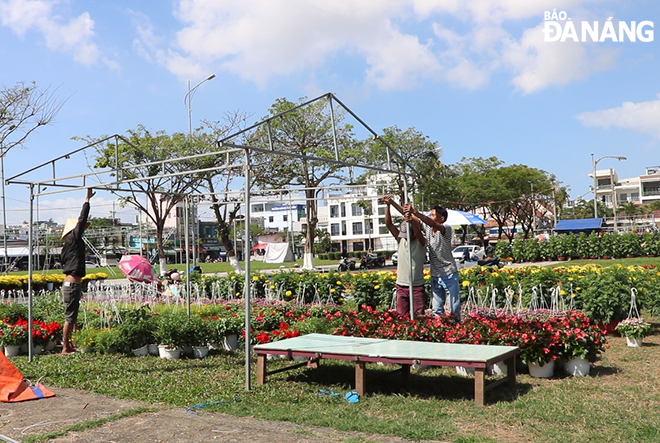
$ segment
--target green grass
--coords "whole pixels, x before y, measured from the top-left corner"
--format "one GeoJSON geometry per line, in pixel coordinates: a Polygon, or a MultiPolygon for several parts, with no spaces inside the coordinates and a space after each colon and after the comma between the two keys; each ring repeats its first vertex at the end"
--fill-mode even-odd
{"type": "MultiPolygon", "coordinates": [[[[204,403],[223,402],[197,409],[265,419],[290,421],[299,424],[330,427],[340,430],[394,435],[415,440],[431,439],[460,442],[660,442],[660,334],[655,323],[655,335],[645,338],[643,348],[627,348],[622,337],[610,337],[610,347],[588,377],[564,377],[560,375],[548,380],[519,375],[515,392],[501,386],[486,393],[486,407],[475,406],[472,399],[473,379],[457,376],[452,368],[438,368],[422,372],[413,372],[405,385],[398,374],[368,382],[368,394],[353,405],[341,397],[317,395],[319,388],[343,394],[351,389],[354,373],[352,362],[323,361],[319,369],[303,368],[272,375],[264,386],[253,385],[250,393],[246,389],[243,353],[217,353],[204,360],[166,360],[155,357],[134,357],[87,354],[37,356],[32,364],[24,356],[11,359],[28,379],[41,379],[46,386],[78,388],[116,397],[139,400],[152,404],[160,403],[185,408],[204,403]]],[[[369,364],[368,374],[384,373],[389,369],[369,364]]],[[[269,369],[289,364],[289,362],[269,362],[269,369]]]]}
{"type": "MultiPolygon", "coordinates": [[[[280,263],[265,263],[261,261],[251,261],[250,264],[251,271],[256,271],[278,269],[282,266],[289,268],[293,268],[295,264],[302,266],[303,262],[301,259],[294,262],[280,263]]],[[[218,273],[226,273],[233,270],[228,262],[222,262],[218,263],[199,263],[203,273],[213,274],[218,273]]],[[[108,279],[116,279],[125,278],[124,274],[120,271],[118,267],[114,266],[109,268],[114,271],[114,275],[108,272],[108,269],[104,267],[87,269],[88,274],[99,272],[104,272],[109,274],[108,279]]],[[[314,260],[314,266],[338,265],[338,260],[323,260],[316,258],[314,260]]],[[[36,274],[62,274],[61,270],[52,269],[43,271],[39,270],[32,271],[36,274]]],[[[168,270],[173,268],[181,270],[185,270],[185,264],[168,264],[168,270]]],[[[9,273],[9,275],[27,275],[28,271],[18,271],[9,273]]],[[[245,262],[240,262],[242,268],[245,269],[245,262]]]]}

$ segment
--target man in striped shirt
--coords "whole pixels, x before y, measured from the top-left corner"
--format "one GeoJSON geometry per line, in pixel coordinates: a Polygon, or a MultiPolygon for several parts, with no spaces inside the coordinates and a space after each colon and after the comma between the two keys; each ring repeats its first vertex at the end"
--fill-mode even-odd
{"type": "Polygon", "coordinates": [[[445,302],[448,294],[449,298],[450,313],[460,321],[461,307],[459,287],[459,280],[457,266],[453,257],[451,247],[453,235],[453,227],[445,224],[448,214],[446,209],[440,206],[436,206],[431,209],[429,216],[422,214],[410,205],[404,205],[404,211],[409,211],[422,222],[429,255],[431,274],[432,308],[434,315],[439,316],[445,313],[445,302]]]}

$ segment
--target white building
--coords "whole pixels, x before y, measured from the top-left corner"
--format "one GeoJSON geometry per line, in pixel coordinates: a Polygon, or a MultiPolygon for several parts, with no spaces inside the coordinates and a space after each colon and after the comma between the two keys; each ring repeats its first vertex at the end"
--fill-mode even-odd
{"type": "MultiPolygon", "coordinates": [[[[614,168],[604,169],[596,171],[596,198],[610,208],[614,207],[627,203],[645,204],[660,200],[660,166],[646,167],[646,173],[637,177],[621,179],[620,180],[614,168]]],[[[589,176],[593,179],[593,171],[589,176]]]]}
{"type": "MultiPolygon", "coordinates": [[[[348,186],[333,192],[328,192],[327,199],[328,214],[327,227],[335,250],[351,252],[358,251],[371,251],[397,250],[396,240],[391,236],[385,224],[385,205],[378,204],[378,198],[389,191],[391,187],[391,180],[387,174],[379,174],[365,185],[359,186],[348,186]]],[[[393,217],[398,215],[394,210],[393,217]]]]}

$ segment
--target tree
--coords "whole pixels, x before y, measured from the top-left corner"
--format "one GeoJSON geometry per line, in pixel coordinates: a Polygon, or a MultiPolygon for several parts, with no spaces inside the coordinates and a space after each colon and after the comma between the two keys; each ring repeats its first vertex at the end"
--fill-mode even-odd
{"type": "Polygon", "coordinates": [[[121,177],[117,177],[130,189],[130,196],[120,198],[121,202],[134,207],[148,217],[156,227],[156,247],[162,275],[166,270],[166,257],[164,252],[163,239],[165,223],[169,214],[186,196],[197,183],[198,177],[187,174],[175,175],[170,174],[187,170],[186,165],[175,160],[189,152],[190,144],[187,135],[176,133],[170,136],[163,131],[152,133],[140,124],[137,129],[127,131],[128,139],[124,139],[115,146],[114,142],[98,146],[94,168],[107,168],[119,165],[121,177]]]}
{"type": "MultiPolygon", "coordinates": [[[[55,96],[48,89],[40,90],[34,82],[27,86],[19,81],[14,87],[6,89],[0,91],[0,180],[4,183],[4,157],[12,149],[16,147],[22,147],[29,136],[40,127],[50,124],[59,111],[63,103],[56,100],[55,96]]],[[[3,218],[3,224],[6,224],[5,200],[4,187],[3,188],[2,202],[3,218]]],[[[7,244],[5,235],[4,242],[4,266],[7,267],[7,244]]]]}
{"type": "Polygon", "coordinates": [[[263,124],[257,127],[249,136],[249,145],[263,151],[254,151],[252,158],[254,185],[264,189],[281,189],[285,187],[297,186],[302,188],[306,198],[306,210],[307,224],[303,268],[310,269],[314,268],[313,251],[318,220],[318,206],[317,197],[320,191],[319,186],[327,180],[334,179],[342,181],[346,179],[347,166],[332,162],[339,156],[344,161],[355,159],[359,152],[352,137],[352,126],[343,123],[344,115],[336,111],[331,116],[325,101],[312,101],[305,104],[303,97],[298,105],[281,97],[272,105],[268,116],[262,119],[263,124]]]}
{"type": "Polygon", "coordinates": [[[50,124],[59,111],[63,103],[56,100],[54,94],[47,88],[41,91],[34,82],[27,86],[19,81],[14,87],[0,91],[0,155],[4,156],[7,152],[15,147],[22,147],[29,135],[42,126],[50,124]]]}
{"type": "Polygon", "coordinates": [[[622,212],[626,217],[628,219],[632,221],[635,215],[639,214],[641,209],[640,206],[632,202],[628,202],[621,204],[618,208],[618,212],[622,212]]]}
{"type": "MultiPolygon", "coordinates": [[[[397,170],[403,172],[419,174],[418,180],[414,182],[410,180],[406,184],[408,190],[416,195],[416,204],[421,204],[421,197],[424,193],[424,185],[428,182],[421,178],[426,176],[431,180],[435,179],[437,170],[440,166],[439,161],[441,148],[437,142],[431,141],[429,137],[412,127],[402,130],[395,125],[384,129],[382,134],[376,139],[367,140],[365,152],[370,164],[387,169],[397,170]],[[416,183],[418,187],[418,192],[414,192],[416,183]],[[387,152],[391,147],[393,151],[387,152]]],[[[399,175],[395,178],[396,194],[401,202],[407,201],[408,196],[404,195],[404,183],[405,175],[399,175]]],[[[372,171],[364,175],[372,175],[372,171]]]]}

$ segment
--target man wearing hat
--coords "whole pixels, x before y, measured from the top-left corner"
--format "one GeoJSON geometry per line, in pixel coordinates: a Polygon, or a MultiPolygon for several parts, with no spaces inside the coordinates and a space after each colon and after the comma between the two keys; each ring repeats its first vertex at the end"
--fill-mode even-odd
{"type": "Polygon", "coordinates": [[[90,187],[78,219],[68,218],[66,222],[62,233],[63,245],[61,253],[62,268],[65,275],[62,291],[65,308],[65,321],[63,329],[63,343],[62,354],[69,354],[75,351],[71,339],[71,333],[75,330],[82,291],[82,278],[86,275],[85,260],[85,244],[83,240],[84,230],[89,226],[88,219],[90,208],[89,202],[94,193],[90,187]]]}

